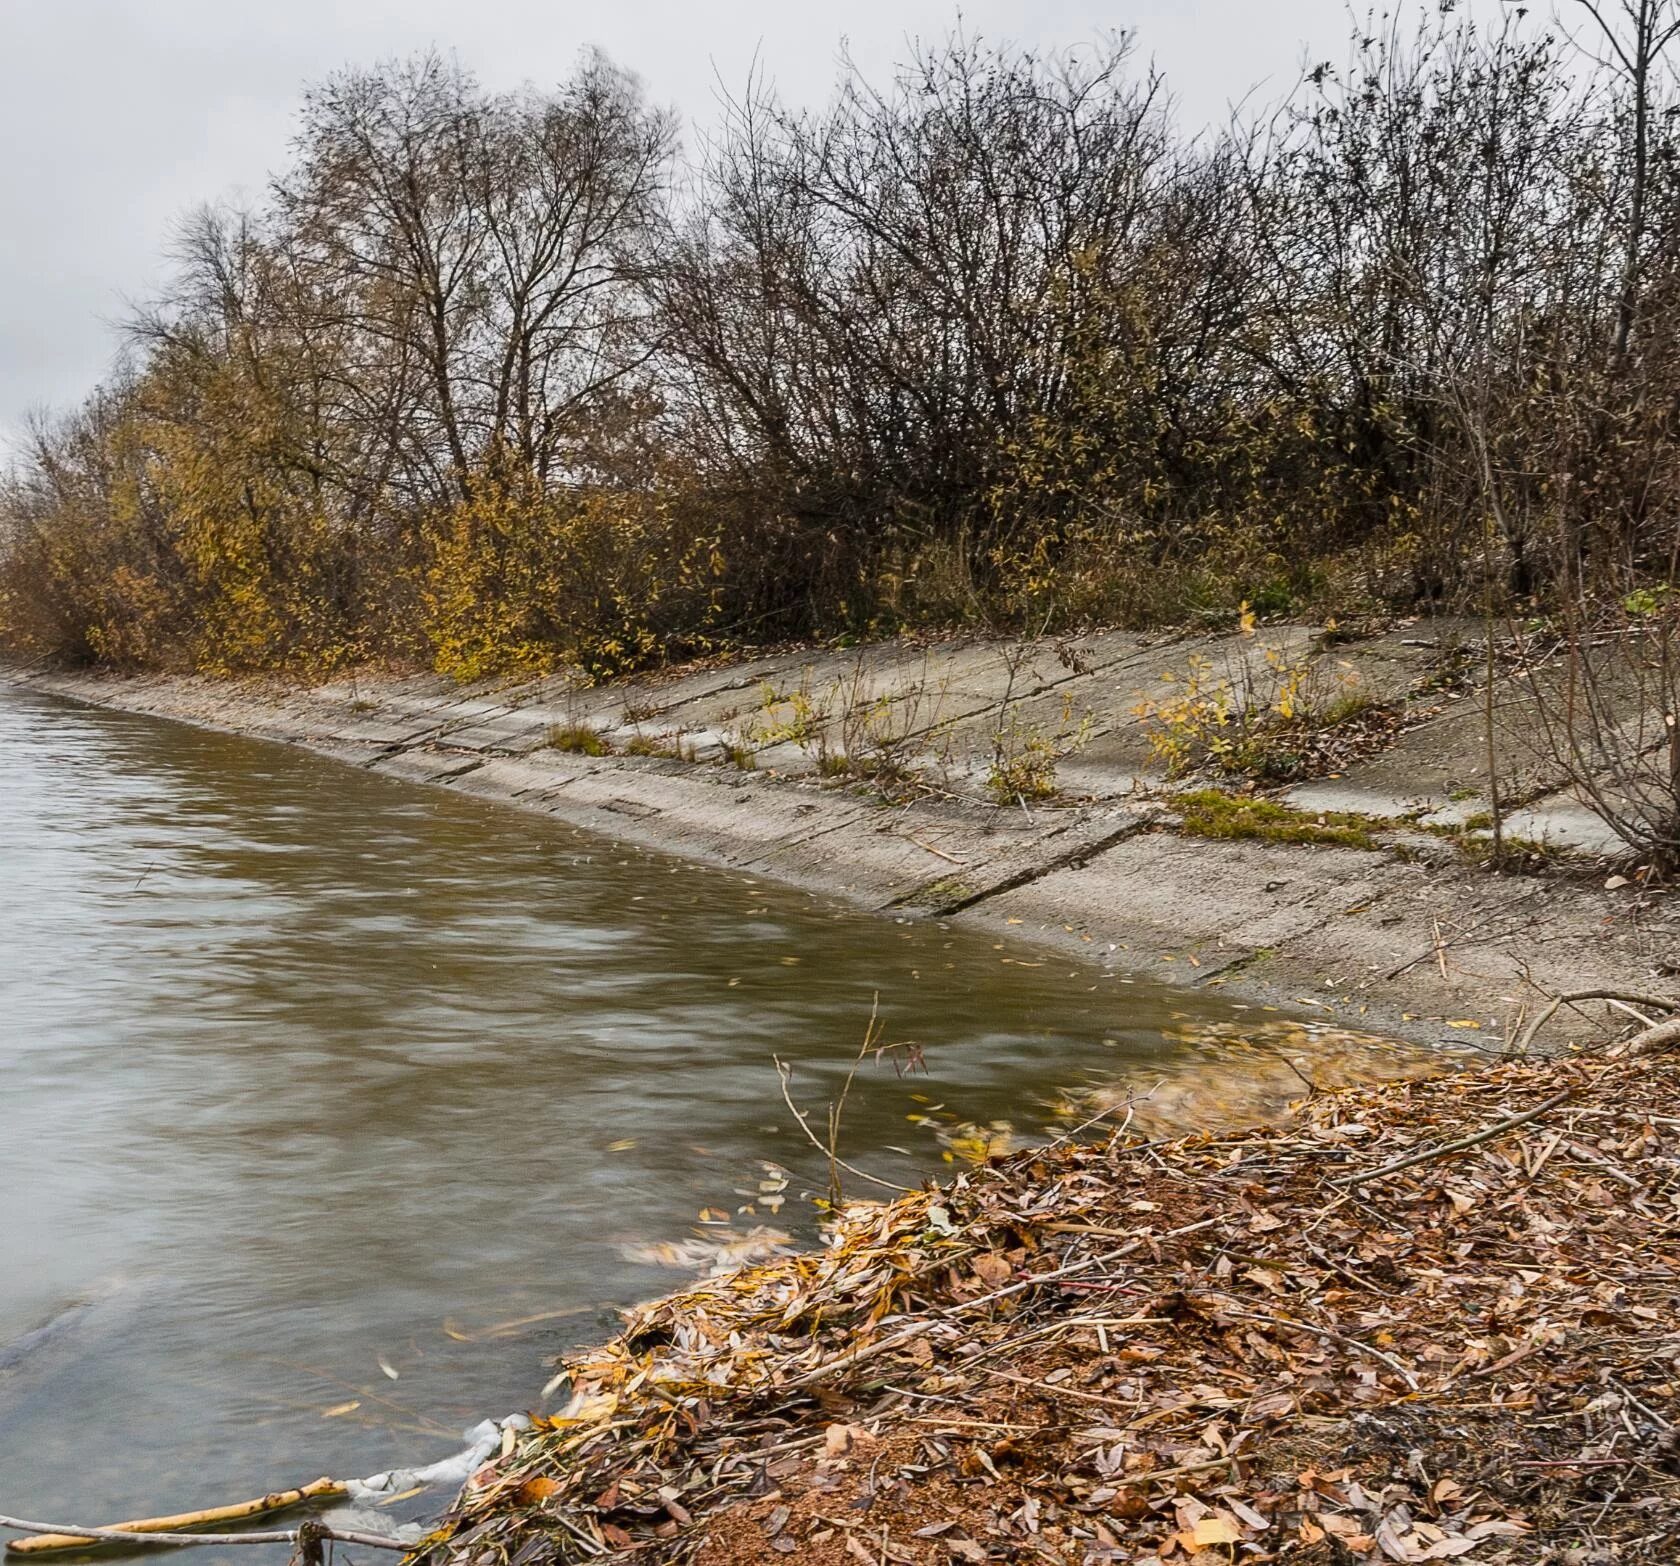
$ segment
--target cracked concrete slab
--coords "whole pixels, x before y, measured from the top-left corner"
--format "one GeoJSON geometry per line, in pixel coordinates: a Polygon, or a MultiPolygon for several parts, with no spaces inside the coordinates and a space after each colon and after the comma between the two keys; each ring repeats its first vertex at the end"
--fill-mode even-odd
{"type": "Polygon", "coordinates": [[[482,758],[428,749],[413,749],[386,753],[370,764],[370,769],[408,782],[438,784],[450,782],[483,765],[482,758]]]}
{"type": "MultiPolygon", "coordinates": [[[[1345,776],[1309,781],[1285,792],[1283,799],[1304,809],[1352,810],[1379,816],[1420,816],[1445,825],[1487,808],[1489,768],[1486,713],[1481,695],[1473,692],[1446,698],[1442,711],[1400,734],[1385,751],[1350,768],[1345,776]]],[[[1532,746],[1532,697],[1509,686],[1497,693],[1493,765],[1498,769],[1502,787],[1509,795],[1544,788],[1556,772],[1532,746]]]]}

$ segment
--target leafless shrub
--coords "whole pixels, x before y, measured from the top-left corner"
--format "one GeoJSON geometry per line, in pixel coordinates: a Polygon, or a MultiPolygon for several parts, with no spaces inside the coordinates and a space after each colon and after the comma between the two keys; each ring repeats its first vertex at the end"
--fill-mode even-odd
{"type": "Polygon", "coordinates": [[[1561,644],[1548,649],[1550,657],[1532,647],[1524,666],[1525,682],[1534,699],[1532,739],[1570,791],[1625,842],[1630,853],[1661,878],[1680,872],[1680,601],[1672,592],[1638,588],[1620,603],[1601,609],[1591,620],[1571,615],[1561,644]]]}

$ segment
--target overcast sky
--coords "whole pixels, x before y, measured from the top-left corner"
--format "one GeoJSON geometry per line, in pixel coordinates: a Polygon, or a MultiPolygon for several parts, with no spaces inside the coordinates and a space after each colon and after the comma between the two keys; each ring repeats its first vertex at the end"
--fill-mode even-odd
{"type": "MultiPolygon", "coordinates": [[[[871,75],[884,72],[914,38],[940,37],[958,14],[952,0],[857,0],[835,8],[776,0],[614,0],[607,5],[543,0],[0,0],[0,441],[34,408],[74,403],[101,377],[115,345],[111,320],[156,287],[171,221],[203,200],[260,191],[266,175],[282,164],[300,86],[337,68],[436,45],[451,49],[492,88],[559,80],[584,46],[596,45],[643,77],[653,98],[702,123],[713,115],[717,80],[739,86],[756,53],[787,99],[820,103],[831,88],[842,41],[871,75]]],[[[1079,44],[1104,29],[1133,28],[1140,52],[1163,66],[1188,120],[1206,124],[1256,85],[1278,91],[1292,83],[1304,57],[1344,59],[1348,24],[1341,0],[969,0],[961,9],[967,32],[1047,46],[1079,44]]]]}

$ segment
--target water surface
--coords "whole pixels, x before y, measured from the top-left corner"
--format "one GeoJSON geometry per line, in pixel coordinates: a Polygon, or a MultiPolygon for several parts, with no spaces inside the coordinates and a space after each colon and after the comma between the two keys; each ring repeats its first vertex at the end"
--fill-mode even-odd
{"type": "Polygon", "coordinates": [[[1057,1087],[1173,1055],[1188,1019],[1230,1023],[1215,997],[1181,995],[972,933],[868,917],[755,880],[629,850],[539,817],[398,783],[286,748],[0,689],[0,1511],[84,1523],[226,1502],[326,1473],[352,1476],[444,1455],[469,1422],[534,1405],[548,1355],[613,1326],[613,1308],[681,1281],[657,1262],[660,1246],[701,1239],[764,1225],[806,1235],[822,1167],[780,1103],[772,1054],[795,1061],[798,1093],[820,1112],[853,1059],[876,995],[885,1040],[925,1060],[926,1073],[861,1072],[844,1120],[847,1157],[892,1179],[943,1168],[951,1122],[1041,1129],[1057,1087]]]}

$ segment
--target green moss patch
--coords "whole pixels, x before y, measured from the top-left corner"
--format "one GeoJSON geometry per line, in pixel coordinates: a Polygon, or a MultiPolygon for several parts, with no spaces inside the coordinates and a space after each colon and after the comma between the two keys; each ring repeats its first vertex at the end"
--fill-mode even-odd
{"type": "Polygon", "coordinates": [[[1226,840],[1249,839],[1278,842],[1330,845],[1370,850],[1379,846],[1373,833],[1383,825],[1374,818],[1351,812],[1304,812],[1273,800],[1228,794],[1220,790],[1208,788],[1175,795],[1171,802],[1181,813],[1181,830],[1190,835],[1226,840]]]}

